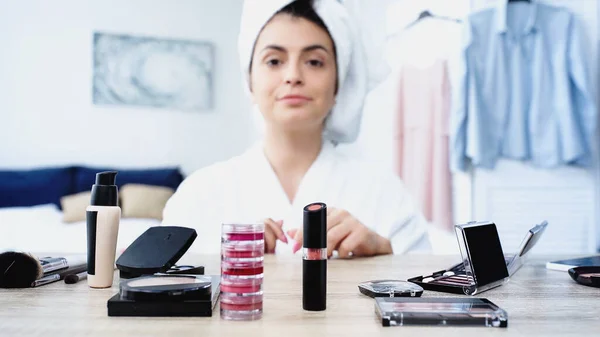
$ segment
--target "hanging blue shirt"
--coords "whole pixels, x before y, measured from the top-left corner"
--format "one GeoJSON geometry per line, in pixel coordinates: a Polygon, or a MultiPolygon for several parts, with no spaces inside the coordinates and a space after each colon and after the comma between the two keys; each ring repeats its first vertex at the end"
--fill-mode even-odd
{"type": "Polygon", "coordinates": [[[536,3],[503,3],[494,8],[490,8],[471,14],[465,23],[460,66],[455,70],[450,128],[450,166],[453,171],[465,171],[469,164],[478,167],[493,169],[499,157],[530,161],[537,167],[549,168],[561,165],[574,165],[587,166],[592,162],[591,143],[594,139],[597,112],[589,78],[589,70],[583,50],[583,37],[571,13],[563,9],[536,3]]]}

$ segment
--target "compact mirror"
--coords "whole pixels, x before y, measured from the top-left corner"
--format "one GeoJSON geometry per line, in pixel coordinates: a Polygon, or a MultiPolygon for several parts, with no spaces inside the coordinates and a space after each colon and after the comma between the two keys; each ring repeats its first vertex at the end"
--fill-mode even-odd
{"type": "Polygon", "coordinates": [[[377,297],[420,297],[423,292],[423,288],[416,284],[407,281],[397,280],[377,280],[373,281],[361,282],[358,286],[361,293],[372,298],[377,297]]]}

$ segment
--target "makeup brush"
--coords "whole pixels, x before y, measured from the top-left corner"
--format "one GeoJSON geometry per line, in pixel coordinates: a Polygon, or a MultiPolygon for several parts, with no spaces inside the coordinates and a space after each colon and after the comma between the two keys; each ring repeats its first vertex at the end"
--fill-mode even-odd
{"type": "Polygon", "coordinates": [[[39,260],[31,254],[9,251],[0,254],[0,288],[26,288],[31,287],[31,283],[43,276],[43,269],[39,260]]]}

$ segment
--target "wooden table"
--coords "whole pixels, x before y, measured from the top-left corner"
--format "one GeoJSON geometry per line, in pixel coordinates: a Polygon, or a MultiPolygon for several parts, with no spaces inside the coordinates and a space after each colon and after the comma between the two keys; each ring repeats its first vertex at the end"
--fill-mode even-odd
{"type": "MultiPolygon", "coordinates": [[[[108,299],[118,291],[118,282],[110,289],[97,290],[88,288],[86,282],[70,285],[60,282],[37,288],[18,290],[0,289],[0,336],[59,336],[134,336],[276,336],[281,337],[312,336],[478,336],[482,334],[510,336],[592,336],[600,334],[600,289],[581,286],[572,281],[566,272],[546,270],[544,266],[546,259],[532,260],[515,275],[508,284],[479,295],[493,301],[508,312],[509,320],[508,328],[436,327],[382,327],[374,312],[373,300],[358,293],[357,284],[361,281],[386,278],[405,279],[447,267],[457,261],[458,257],[438,256],[384,256],[372,258],[348,260],[330,260],[328,266],[328,306],[325,312],[304,312],[301,307],[301,261],[298,257],[276,256],[265,257],[264,314],[261,320],[250,322],[233,322],[221,320],[217,309],[212,318],[172,318],[108,317],[106,304],[108,299]]],[[[206,265],[206,273],[219,274],[219,256],[186,256],[181,262],[206,265]]],[[[449,297],[455,295],[425,291],[424,297],[449,297]]]]}

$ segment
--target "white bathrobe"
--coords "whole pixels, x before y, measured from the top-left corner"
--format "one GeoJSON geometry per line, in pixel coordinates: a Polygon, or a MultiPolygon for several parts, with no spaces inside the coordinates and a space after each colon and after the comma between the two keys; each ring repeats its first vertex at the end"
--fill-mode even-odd
{"type": "MultiPolygon", "coordinates": [[[[188,177],[165,206],[163,224],[195,228],[198,235],[189,252],[219,255],[221,223],[262,223],[263,219],[283,220],[283,229],[302,228],[303,206],[316,201],[324,202],[330,207],[345,209],[362,223],[384,237],[390,239],[395,255],[411,251],[428,249],[427,224],[400,179],[389,172],[378,169],[371,165],[357,161],[340,154],[330,142],[325,142],[319,155],[302,180],[292,204],[288,199],[263,150],[263,144],[259,142],[243,154],[226,161],[217,163],[199,170],[188,177]]],[[[276,253],[292,253],[293,243],[285,244],[277,240],[276,253]]]]}

